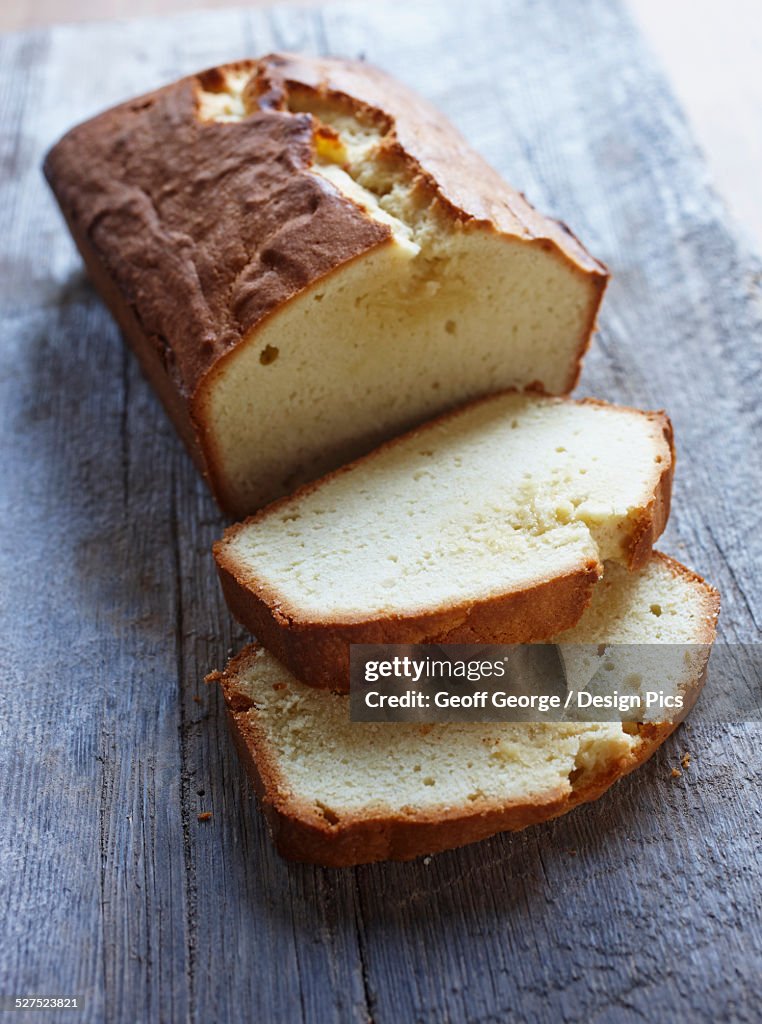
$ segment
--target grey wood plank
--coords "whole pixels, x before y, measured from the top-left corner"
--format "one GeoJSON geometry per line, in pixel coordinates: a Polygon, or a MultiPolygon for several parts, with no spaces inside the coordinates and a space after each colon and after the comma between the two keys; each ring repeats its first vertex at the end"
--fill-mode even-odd
{"type": "Polygon", "coordinates": [[[352,6],[317,11],[225,12],[54,30],[0,39],[0,241],[0,360],[3,662],[9,669],[0,697],[0,899],[4,908],[0,993],[45,989],[85,993],[87,1020],[437,1020],[633,1020],[659,1013],[664,1020],[755,1019],[760,993],[759,727],[710,725],[698,716],[644,769],[599,803],[549,825],[408,865],[380,865],[342,872],[285,864],[275,856],[228,738],[218,697],[200,679],[244,641],[222,605],[208,551],[223,522],[87,282],[39,176],[41,154],[63,129],[106,105],[204,65],[278,47],[368,56],[428,94],[518,187],[571,223],[615,272],[600,333],[583,375],[583,390],[633,404],[667,406],[676,423],[680,455],[674,514],[664,545],[722,587],[726,639],[756,637],[760,587],[759,483],[760,266],[740,249],[667,88],[620,5],[603,1],[449,3],[352,6]],[[676,782],[669,771],[684,748],[694,752],[694,767],[676,782]]]}

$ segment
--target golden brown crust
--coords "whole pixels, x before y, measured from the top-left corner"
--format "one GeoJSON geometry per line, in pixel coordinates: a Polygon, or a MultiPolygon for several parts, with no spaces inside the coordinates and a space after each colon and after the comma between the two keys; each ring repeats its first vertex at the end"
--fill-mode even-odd
{"type": "Polygon", "coordinates": [[[199,91],[219,89],[224,81],[221,68],[214,68],[122,104],[71,130],[47,155],[44,170],[90,272],[223,508],[233,511],[205,429],[205,389],[225,359],[274,313],[325,275],[392,239],[390,230],[309,172],[313,157],[313,116],[298,109],[298,97],[343,104],[355,115],[383,124],[385,158],[405,167],[421,189],[429,190],[441,213],[465,229],[489,230],[547,248],[590,283],[588,326],[567,384],[574,387],[607,279],[605,268],[590,257],[566,227],[539,215],[476,154],[433,107],[381,72],[362,63],[272,55],[227,66],[251,72],[248,115],[234,124],[199,119],[199,91]]]}
{"type": "Polygon", "coordinates": [[[143,331],[134,307],[127,303],[124,297],[85,234],[69,218],[65,209],[64,216],[91,280],[109,309],[137,358],[143,372],[156,392],[175,428],[200,471],[206,475],[207,467],[201,449],[197,443],[196,428],[191,418],[188,404],[167,374],[156,347],[152,345],[143,331]]]}
{"type": "MultiPolygon", "coordinates": [[[[250,645],[231,661],[220,679],[235,745],[255,789],[279,851],[285,858],[338,867],[383,860],[405,860],[478,841],[503,831],[518,830],[565,813],[602,795],[612,784],[645,762],[676,728],[679,722],[639,726],[639,742],[630,754],[608,763],[603,770],[571,780],[569,786],[525,802],[491,803],[403,814],[361,813],[335,820],[290,794],[269,752],[265,735],[260,730],[249,697],[238,689],[237,674],[247,665],[257,647],[250,645]]],[[[719,593],[698,575],[667,556],[657,552],[652,556],[672,572],[701,590],[704,618],[695,642],[712,645],[719,608],[719,593]]],[[[690,688],[687,712],[696,700],[704,683],[704,675],[690,688]]]]}
{"type": "Polygon", "coordinates": [[[361,61],[315,58],[292,54],[276,54],[264,58],[260,63],[270,89],[271,102],[284,107],[286,96],[303,94],[310,104],[317,100],[341,105],[348,113],[372,123],[384,133],[385,139],[381,153],[391,163],[404,165],[414,179],[430,190],[433,197],[462,223],[480,223],[497,232],[522,238],[541,245],[550,243],[586,270],[605,280],[607,273],[605,266],[590,255],[567,226],[540,214],[473,149],[442,113],[412,90],[379,69],[361,61]]]}
{"type": "MultiPolygon", "coordinates": [[[[313,158],[313,123],[310,115],[265,107],[234,123],[201,120],[197,114],[198,94],[206,73],[185,79],[114,108],[72,129],[48,154],[43,169],[69,222],[88,242],[141,324],[142,335],[156,350],[175,387],[188,400],[212,365],[226,352],[237,345],[260,320],[312,282],[356,256],[390,240],[390,228],[368,217],[359,207],[309,173],[313,158]]],[[[256,62],[243,62],[237,66],[256,68],[256,62]]]]}
{"type": "Polygon", "coordinates": [[[541,641],[576,624],[590,601],[602,568],[592,560],[575,572],[550,580],[544,580],[525,590],[406,617],[384,617],[348,623],[301,622],[291,617],[277,601],[268,600],[256,582],[245,577],[215,546],[219,574],[225,599],[232,614],[273,654],[296,676],[313,687],[345,692],[349,690],[350,644],[373,644],[464,643],[479,642],[512,643],[541,641]]]}
{"type": "Polygon", "coordinates": [[[546,794],[545,799],[532,802],[453,809],[449,812],[421,814],[357,817],[332,823],[313,809],[278,795],[277,775],[269,764],[246,713],[233,711],[228,705],[228,718],[236,748],[257,795],[279,853],[287,859],[337,867],[387,860],[402,861],[470,844],[505,831],[518,831],[569,812],[579,805],[597,799],[617,781],[644,763],[672,733],[679,723],[644,726],[641,730],[641,741],[630,756],[613,761],[603,770],[564,790],[546,794]]]}
{"type": "MultiPolygon", "coordinates": [[[[352,470],[436,424],[447,422],[469,408],[500,398],[496,397],[476,399],[380,446],[374,451],[302,487],[243,521],[228,528],[213,550],[225,599],[232,614],[298,678],[312,686],[348,692],[350,643],[465,643],[469,642],[524,643],[543,641],[575,625],[592,599],[593,590],[602,573],[602,564],[590,559],[574,571],[551,579],[540,579],[524,590],[401,617],[382,616],[342,621],[303,619],[298,608],[288,606],[280,594],[246,571],[229,552],[230,542],[243,530],[265,517],[275,514],[287,504],[307,496],[324,483],[352,470]]],[[[623,523],[623,559],[630,570],[640,568],[648,562],[654,542],[663,531],[669,515],[674,451],[671,424],[665,413],[629,410],[654,422],[669,444],[671,456],[654,474],[652,497],[639,514],[623,523]]],[[[581,403],[607,407],[607,403],[594,399],[582,399],[581,403]]]]}
{"type": "MultiPolygon", "coordinates": [[[[549,793],[543,802],[514,804],[452,811],[450,815],[370,817],[366,819],[358,818],[340,826],[320,821],[316,814],[310,820],[263,797],[262,805],[278,851],[286,859],[337,867],[344,867],[385,860],[404,861],[470,844],[506,831],[518,831],[562,815],[582,804],[597,799],[617,781],[644,763],[677,727],[673,724],[645,727],[639,744],[631,755],[612,762],[602,771],[562,792],[549,793]]],[[[246,746],[245,720],[231,716],[233,732],[239,752],[246,746]]],[[[250,773],[256,765],[248,752],[243,761],[250,773]]]]}
{"type": "MultiPolygon", "coordinates": [[[[669,448],[669,458],[663,461],[661,456],[656,456],[660,468],[656,471],[652,497],[646,507],[640,511],[636,519],[625,524],[628,532],[624,547],[624,561],[629,569],[634,570],[644,567],[650,560],[654,545],[665,529],[669,518],[676,457],[673,426],[665,411],[659,410],[640,413],[656,424],[669,448]]],[[[586,404],[605,407],[609,404],[599,399],[587,398],[580,400],[586,404]]],[[[620,406],[634,412],[641,411],[620,406]]]]}

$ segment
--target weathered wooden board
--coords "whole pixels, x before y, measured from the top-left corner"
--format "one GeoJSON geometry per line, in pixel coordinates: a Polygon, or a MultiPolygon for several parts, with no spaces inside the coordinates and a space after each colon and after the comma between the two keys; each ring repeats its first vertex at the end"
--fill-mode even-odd
{"type": "Polygon", "coordinates": [[[222,604],[209,550],[223,522],[85,276],[38,171],[43,151],[65,128],[98,109],[201,66],[277,48],[367,55],[441,104],[476,145],[540,206],[568,220],[615,274],[598,340],[583,375],[583,391],[642,406],[666,406],[674,418],[680,455],[674,515],[663,545],[722,587],[724,638],[758,640],[762,558],[761,266],[740,249],[675,104],[621,6],[604,0],[447,3],[201,14],[164,20],[57,29],[0,38],[0,542],[3,684],[0,690],[0,994],[79,994],[85,1012],[64,1018],[94,1021],[516,1021],[758,1020],[762,995],[758,725],[702,725],[700,714],[645,767],[601,801],[557,822],[420,862],[339,872],[285,864],[274,853],[229,741],[218,696],[200,681],[243,641],[222,604]],[[691,769],[675,781],[669,771],[686,748],[694,755],[691,769]]]}

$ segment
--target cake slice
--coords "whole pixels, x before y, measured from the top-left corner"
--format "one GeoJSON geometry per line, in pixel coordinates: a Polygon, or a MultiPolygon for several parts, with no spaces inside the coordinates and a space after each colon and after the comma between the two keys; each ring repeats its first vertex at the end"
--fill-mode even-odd
{"type": "Polygon", "coordinates": [[[214,548],[225,597],[234,615],[299,678],[313,687],[349,688],[349,643],[528,642],[543,640],[577,623],[589,601],[606,559],[634,569],[645,564],[668,518],[673,464],[671,429],[667,416],[598,403],[510,392],[476,402],[384,445],[371,454],[276,503],[226,533],[214,548]]]}
{"type": "Polygon", "coordinates": [[[44,170],[92,277],[225,511],[240,517],[374,447],[382,441],[468,399],[513,386],[564,394],[575,386],[608,276],[565,226],[538,213],[477,154],[443,115],[405,86],[364,62],[277,54],[207,70],[120,105],[72,129],[48,154],[44,170]]]}
{"type": "MultiPolygon", "coordinates": [[[[338,867],[386,859],[407,859],[476,841],[504,830],[516,830],[556,816],[601,795],[615,781],[645,761],[674,729],[674,724],[595,723],[553,724],[490,724],[452,723],[431,725],[350,723],[348,695],[321,692],[298,681],[265,649],[250,645],[230,663],[221,679],[234,739],[252,780],[280,853],[288,858],[338,867]]],[[[607,565],[604,579],[596,589],[591,606],[573,632],[555,638],[560,643],[711,645],[720,604],[717,592],[687,568],[656,553],[642,569],[632,573],[615,564],[607,565]]],[[[700,657],[685,660],[681,685],[689,704],[701,687],[709,646],[700,657]]]]}

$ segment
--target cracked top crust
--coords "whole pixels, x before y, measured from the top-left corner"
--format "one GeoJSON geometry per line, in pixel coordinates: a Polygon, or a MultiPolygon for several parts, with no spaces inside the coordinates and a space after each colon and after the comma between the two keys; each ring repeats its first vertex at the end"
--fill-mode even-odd
{"type": "Polygon", "coordinates": [[[408,172],[423,198],[459,229],[474,225],[556,249],[581,270],[604,276],[605,271],[565,227],[538,214],[462,138],[438,111],[394,79],[360,62],[273,55],[202,72],[114,108],[71,130],[48,154],[44,170],[73,231],[87,239],[138,320],[176,387],[188,398],[218,359],[242,340],[259,321],[305,287],[355,257],[391,240],[391,230],[309,170],[313,162],[316,119],[300,106],[326,104],[383,130],[383,156],[408,172]],[[199,108],[201,94],[223,91],[229,71],[251,75],[243,92],[244,116],[228,121],[202,119],[199,108]]]}

